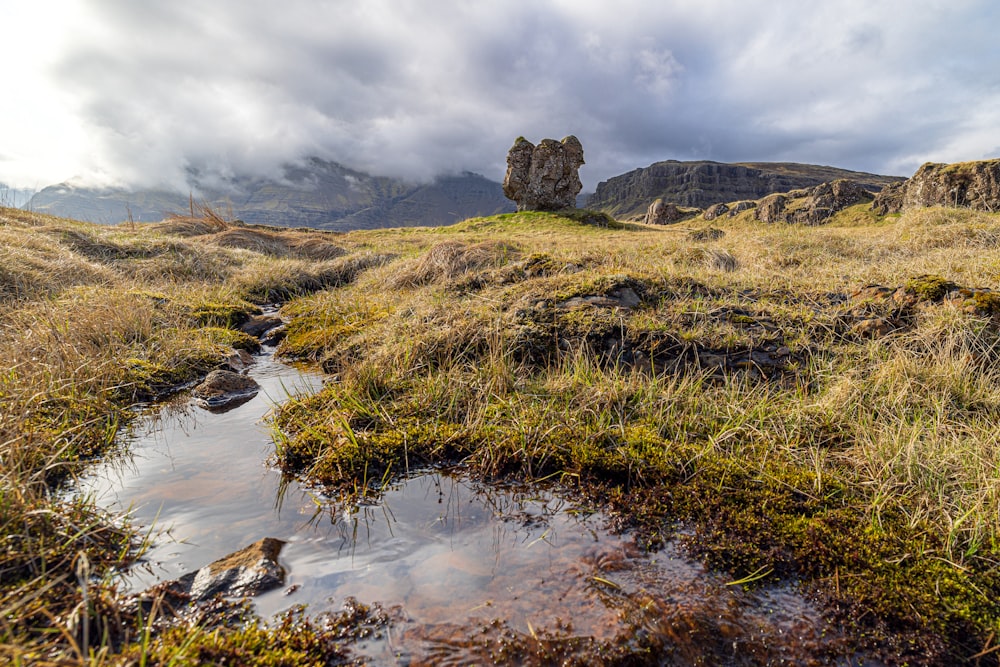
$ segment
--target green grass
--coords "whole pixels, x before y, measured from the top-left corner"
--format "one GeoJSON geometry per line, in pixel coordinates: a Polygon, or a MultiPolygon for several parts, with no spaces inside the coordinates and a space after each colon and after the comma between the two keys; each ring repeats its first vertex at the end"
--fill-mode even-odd
{"type": "Polygon", "coordinates": [[[341,289],[297,300],[285,310],[294,317],[283,352],[317,361],[338,378],[320,393],[286,403],[276,418],[281,463],[289,471],[347,493],[372,493],[371,483],[420,465],[460,461],[484,477],[559,478],[582,493],[608,500],[655,543],[681,535],[694,552],[737,579],[760,573],[799,580],[836,608],[849,609],[859,638],[918,658],[946,663],[978,652],[1000,628],[996,511],[1000,505],[995,424],[1000,406],[998,322],[940,299],[969,276],[996,276],[995,219],[929,211],[873,224],[849,209],[830,227],[769,228],[737,219],[709,246],[736,259],[729,267],[691,257],[686,233],[575,227],[559,217],[539,214],[499,216],[405,237],[404,259],[341,289]],[[875,281],[914,295],[912,302],[863,305],[849,300],[853,291],[875,281]],[[900,323],[891,336],[857,339],[849,326],[875,307],[900,323]],[[565,306],[572,298],[608,297],[627,287],[641,298],[637,307],[565,306]],[[752,350],[781,350],[781,362],[765,369],[753,361],[752,350]],[[443,257],[485,256],[484,261],[430,261],[443,257]],[[527,270],[540,257],[544,271],[527,270]]]}
{"type": "Polygon", "coordinates": [[[305,664],[342,659],[351,630],[382,623],[375,611],[323,625],[301,617],[270,629],[252,622],[163,629],[121,606],[107,577],[142,549],[142,539],[85,500],[61,503],[51,489],[111,448],[134,403],[160,395],[214,367],[228,349],[251,343],[233,329],[265,302],[281,299],[289,327],[279,353],[318,364],[331,375],[322,391],[289,401],[275,416],[276,457],[286,471],[345,494],[377,494],[379,483],[421,465],[461,462],[482,478],[556,479],[575,493],[600,502],[653,547],[675,538],[731,580],[761,585],[779,578],[799,582],[858,638],[859,648],[885,652],[897,664],[956,664],[974,658],[1000,633],[999,527],[1000,325],[992,291],[1000,286],[1000,218],[986,213],[930,209],[877,220],[854,206],[820,228],[757,224],[751,212],[712,221],[720,233],[700,234],[697,220],[662,228],[617,224],[585,213],[521,213],[473,219],[445,228],[359,231],[335,236],[293,230],[255,233],[216,219],[179,219],[133,229],[97,226],[0,209],[0,350],[8,361],[0,378],[0,536],[0,654],[16,664],[81,660],[93,664],[305,664]],[[892,323],[881,335],[857,335],[856,324],[875,317],[892,323]],[[78,567],[86,561],[92,575],[85,615],[78,567]],[[888,288],[861,299],[850,296],[871,283],[888,288]],[[85,640],[77,628],[84,615],[92,630],[85,640]]]}

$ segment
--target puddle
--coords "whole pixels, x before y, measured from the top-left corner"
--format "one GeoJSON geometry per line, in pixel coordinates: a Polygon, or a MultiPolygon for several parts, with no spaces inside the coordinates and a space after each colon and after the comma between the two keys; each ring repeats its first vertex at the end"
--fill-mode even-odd
{"type": "Polygon", "coordinates": [[[187,397],[162,407],[154,416],[141,422],[128,438],[127,456],[98,467],[80,482],[79,491],[94,494],[100,505],[117,510],[130,508],[136,524],[170,531],[156,539],[146,556],[149,566],[134,569],[125,581],[128,590],[141,590],[161,580],[173,579],[266,536],[288,537],[305,528],[311,533],[322,536],[324,527],[309,527],[309,519],[317,509],[311,492],[293,482],[285,488],[282,508],[274,507],[282,485],[281,474],[264,463],[274,451],[268,426],[262,421],[272,406],[297,393],[316,391],[323,385],[321,374],[304,372],[276,361],[269,355],[257,355],[249,373],[262,386],[257,396],[225,413],[212,413],[197,406],[187,397]]]}
{"type": "Polygon", "coordinates": [[[831,658],[829,664],[853,664],[847,657],[838,661],[835,654],[846,651],[846,641],[824,623],[816,608],[792,587],[779,586],[748,593],[684,556],[674,544],[654,554],[646,553],[630,536],[611,533],[602,514],[590,512],[553,491],[479,484],[463,477],[459,471],[430,471],[412,477],[386,490],[377,504],[330,513],[322,520],[337,527],[337,536],[293,540],[282,554],[293,564],[288,582],[297,589],[291,596],[276,590],[257,599],[259,610],[273,613],[294,603],[307,603],[311,610],[337,610],[348,596],[397,608],[392,627],[379,638],[362,644],[357,650],[375,664],[478,664],[511,661],[530,664],[552,660],[643,657],[636,664],[709,665],[811,664],[821,654],[831,658]]]}
{"type": "Polygon", "coordinates": [[[815,607],[791,587],[777,587],[748,593],[688,559],[673,545],[648,555],[628,536],[607,531],[604,517],[549,489],[489,485],[473,482],[458,471],[425,471],[393,485],[372,505],[340,506],[293,482],[283,486],[280,474],[264,464],[274,447],[262,418],[272,405],[292,393],[319,389],[323,379],[260,356],[250,373],[262,386],[257,397],[222,415],[190,406],[182,411],[168,407],[131,437],[129,461],[106,465],[81,483],[106,508],[130,507],[137,523],[171,528],[169,534],[157,537],[147,555],[149,566],[137,568],[126,579],[127,589],[138,590],[193,570],[267,536],[287,540],[280,562],[289,570],[285,588],[262,595],[254,601],[264,618],[302,603],[313,613],[340,610],[348,597],[389,608],[392,622],[380,635],[355,647],[371,664],[440,664],[598,662],[625,660],[628,664],[857,664],[844,654],[846,639],[824,623],[815,607]]]}

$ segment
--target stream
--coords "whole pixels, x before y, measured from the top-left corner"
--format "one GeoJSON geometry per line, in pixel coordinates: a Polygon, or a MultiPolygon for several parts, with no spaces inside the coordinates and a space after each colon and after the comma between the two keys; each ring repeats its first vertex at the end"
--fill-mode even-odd
{"type": "Polygon", "coordinates": [[[255,597],[256,610],[265,618],[301,603],[312,613],[339,610],[348,596],[394,610],[389,630],[356,646],[356,652],[375,664],[466,664],[498,659],[504,642],[573,643],[595,652],[602,646],[664,655],[662,664],[858,664],[841,633],[824,623],[816,606],[790,586],[775,585],[748,592],[684,556],[674,544],[650,555],[637,545],[633,536],[611,533],[606,517],[564,496],[558,488],[496,485],[472,481],[459,470],[421,470],[391,485],[375,503],[345,506],[283,476],[265,462],[274,450],[265,418],[271,408],[294,394],[320,389],[323,376],[293,368],[261,353],[248,373],[262,386],[258,396],[223,414],[207,412],[185,395],[157,409],[122,439],[124,455],[98,466],[80,482],[80,492],[94,495],[99,505],[117,511],[128,510],[137,525],[152,526],[151,545],[142,564],[123,575],[125,589],[136,592],[194,570],[266,536],[288,541],[279,558],[288,572],[285,587],[255,597]]]}

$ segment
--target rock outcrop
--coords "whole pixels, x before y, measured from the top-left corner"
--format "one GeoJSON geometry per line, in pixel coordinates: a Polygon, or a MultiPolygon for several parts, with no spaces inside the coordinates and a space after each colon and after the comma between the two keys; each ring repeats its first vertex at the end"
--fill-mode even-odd
{"type": "Polygon", "coordinates": [[[875,193],[888,184],[905,180],[899,177],[883,176],[822,166],[791,163],[741,163],[731,164],[706,161],[694,161],[686,162],[671,160],[661,162],[617,176],[599,184],[587,202],[587,207],[607,212],[619,219],[640,219],[645,213],[650,203],[657,198],[674,203],[679,207],[707,208],[714,204],[759,199],[773,193],[804,189],[840,179],[848,179],[875,193]]]}
{"type": "Polygon", "coordinates": [[[767,223],[783,222],[810,225],[822,224],[835,214],[845,208],[874,199],[873,195],[859,184],[845,179],[840,179],[829,183],[825,183],[809,189],[768,195],[759,201],[754,213],[757,220],[767,223]]]}
{"type": "Polygon", "coordinates": [[[517,139],[507,155],[508,169],[502,186],[505,196],[515,202],[519,211],[532,210],[556,210],[575,207],[576,198],[582,188],[578,173],[579,167],[584,164],[582,145],[576,137],[568,136],[560,142],[552,139],[543,139],[537,146],[522,137],[517,139]]]}
{"type": "Polygon", "coordinates": [[[680,211],[675,204],[666,202],[662,199],[657,199],[648,207],[645,219],[645,224],[662,225],[672,224],[681,220],[686,217],[684,213],[680,211]]]}
{"type": "Polygon", "coordinates": [[[968,208],[981,211],[1000,211],[1000,159],[949,164],[927,163],[921,166],[913,177],[900,184],[887,186],[875,198],[871,208],[878,214],[897,213],[907,209],[935,206],[968,208]]]}
{"type": "Polygon", "coordinates": [[[730,207],[724,203],[718,203],[710,206],[704,211],[703,215],[704,219],[710,221],[722,216],[730,211],[730,207]]]}

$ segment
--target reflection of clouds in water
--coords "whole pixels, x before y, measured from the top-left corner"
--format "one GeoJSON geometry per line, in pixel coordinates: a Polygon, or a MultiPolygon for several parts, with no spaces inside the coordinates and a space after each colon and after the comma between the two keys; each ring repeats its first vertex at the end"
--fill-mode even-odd
{"type": "Polygon", "coordinates": [[[170,535],[155,541],[146,558],[157,565],[155,575],[141,572],[127,583],[134,588],[142,588],[161,578],[177,577],[187,568],[203,565],[268,535],[281,538],[301,532],[314,506],[307,491],[293,483],[284,487],[284,507],[274,507],[282,485],[281,474],[263,463],[274,450],[268,428],[262,419],[276,402],[294,392],[322,387],[322,378],[275,362],[268,356],[259,356],[249,373],[261,384],[262,390],[254,399],[225,414],[213,414],[191,405],[187,395],[152,410],[124,436],[126,454],[94,469],[93,473],[81,481],[80,492],[94,493],[102,505],[112,510],[132,509],[133,522],[147,526],[155,523],[156,530],[170,529],[170,535]]]}
{"type": "MultiPolygon", "coordinates": [[[[425,471],[394,484],[361,503],[339,502],[298,485],[262,464],[274,447],[261,419],[277,397],[286,396],[288,384],[305,382],[318,390],[322,380],[264,358],[251,371],[265,389],[252,402],[218,416],[183,405],[163,409],[130,436],[131,456],[103,467],[82,484],[83,489],[108,496],[106,507],[135,505],[135,520],[172,528],[170,534],[156,539],[147,559],[156,567],[136,570],[128,582],[135,590],[190,571],[266,536],[288,540],[280,560],[289,570],[286,587],[296,592],[273,591],[257,598],[258,609],[265,617],[296,604],[308,604],[311,611],[338,610],[346,597],[400,607],[406,619],[400,631],[426,637],[440,627],[454,627],[462,637],[476,624],[499,618],[513,633],[532,633],[534,629],[571,628],[573,633],[609,642],[639,630],[666,638],[683,626],[696,641],[712,642],[724,629],[732,646],[753,636],[765,642],[787,631],[814,643],[822,625],[816,610],[792,589],[749,595],[687,559],[672,545],[657,554],[646,554],[627,536],[606,531],[607,518],[544,486],[493,485],[469,480],[459,472],[425,471]]],[[[376,655],[395,655],[393,647],[375,642],[364,649],[376,655]]],[[[474,654],[460,642],[449,649],[474,662],[474,654]]],[[[427,642],[415,641],[404,648],[413,651],[427,642]]]]}

